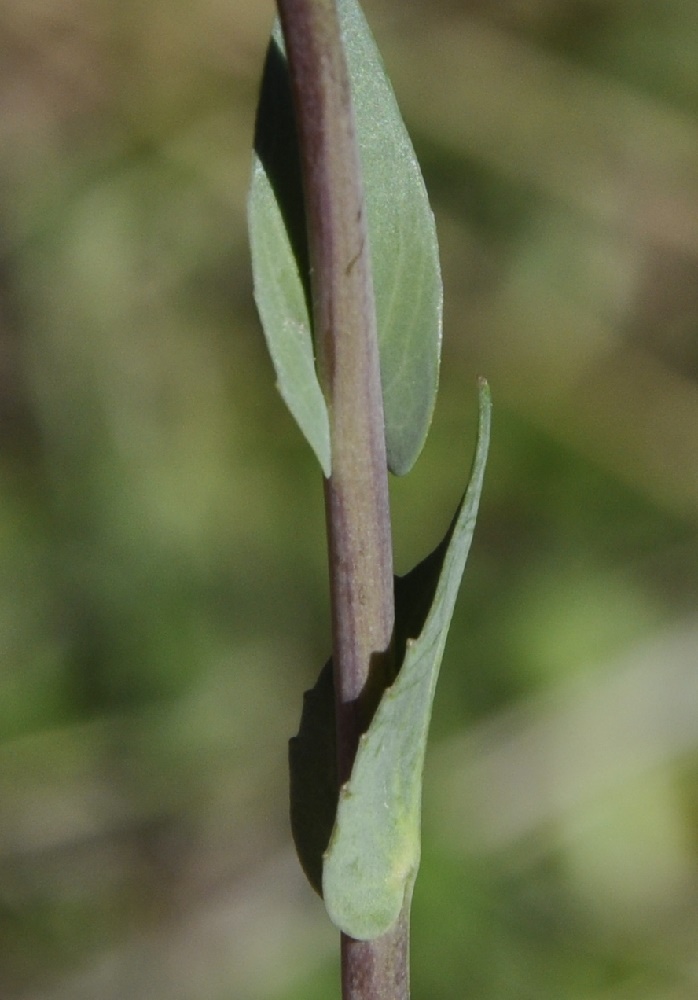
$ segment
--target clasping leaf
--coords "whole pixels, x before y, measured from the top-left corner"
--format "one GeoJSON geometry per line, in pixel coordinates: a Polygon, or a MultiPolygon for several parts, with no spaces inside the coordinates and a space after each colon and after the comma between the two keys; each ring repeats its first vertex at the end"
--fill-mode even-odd
{"type": "MultiPolygon", "coordinates": [[[[395,474],[407,473],[421,451],[432,417],[437,388],[441,340],[442,292],[435,227],[420,169],[374,41],[356,0],[338,0],[338,9],[352,89],[358,143],[363,175],[377,317],[388,465],[395,474]]],[[[308,256],[296,133],[281,34],[277,24],[268,51],[259,103],[255,142],[255,156],[248,205],[255,297],[283,399],[315,452],[326,476],[330,474],[331,462],[328,413],[315,369],[309,289],[308,256]]]]}
{"type": "MultiPolygon", "coordinates": [[[[480,392],[480,413],[477,446],[469,485],[446,539],[433,555],[444,556],[433,602],[418,638],[407,640],[404,660],[394,684],[385,691],[367,731],[361,738],[349,781],[340,790],[335,823],[324,859],[322,874],[323,897],[331,919],[342,931],[354,938],[370,939],[385,933],[395,924],[404,904],[409,902],[420,859],[420,826],[422,773],[433,699],[447,634],[473,534],[480,497],[489,442],[491,404],[488,386],[482,381],[480,392]]],[[[405,578],[409,590],[417,591],[420,575],[432,575],[435,561],[430,557],[405,578]]]]}

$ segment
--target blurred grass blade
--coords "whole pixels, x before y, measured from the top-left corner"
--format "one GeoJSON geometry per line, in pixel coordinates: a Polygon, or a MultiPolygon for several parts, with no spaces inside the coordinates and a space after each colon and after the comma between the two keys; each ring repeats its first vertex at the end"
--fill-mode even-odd
{"type": "MultiPolygon", "coordinates": [[[[480,393],[480,417],[477,447],[470,482],[449,534],[434,600],[418,639],[407,640],[405,659],[394,684],[385,692],[367,732],[361,738],[350,779],[340,791],[336,821],[324,860],[322,882],[324,901],[332,921],[345,933],[357,939],[372,939],[390,930],[410,897],[420,858],[421,783],[427,736],[437,678],[454,606],[472,539],[482,486],[489,442],[491,404],[488,386],[483,382],[480,393]]],[[[424,573],[428,587],[434,568],[430,556],[411,575],[413,589],[417,578],[424,573]]]]}
{"type": "MultiPolygon", "coordinates": [[[[388,464],[392,472],[403,475],[413,466],[426,438],[436,399],[441,341],[442,291],[435,226],[418,163],[373,39],[357,0],[339,0],[339,12],[351,82],[366,202],[378,327],[388,464]]],[[[327,476],[331,464],[327,412],[314,367],[309,301],[308,258],[296,135],[280,32],[277,24],[268,52],[257,119],[254,166],[249,201],[249,222],[256,301],[275,368],[281,394],[318,457],[327,476]]]]}

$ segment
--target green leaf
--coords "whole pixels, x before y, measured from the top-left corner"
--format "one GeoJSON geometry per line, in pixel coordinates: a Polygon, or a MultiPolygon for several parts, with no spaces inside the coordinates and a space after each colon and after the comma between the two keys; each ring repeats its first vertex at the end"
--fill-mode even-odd
{"type": "MultiPolygon", "coordinates": [[[[366,733],[361,737],[350,779],[340,790],[336,820],[324,861],[322,883],[325,905],[332,920],[343,932],[357,939],[371,939],[389,931],[410,899],[420,857],[421,784],[426,744],[436,682],[454,606],[471,543],[481,493],[489,440],[491,402],[488,388],[483,381],[480,393],[480,416],[477,446],[470,483],[450,530],[434,600],[419,638],[407,640],[405,658],[394,684],[386,690],[366,733]]],[[[431,574],[434,562],[427,560],[420,567],[431,574]]]]}
{"type": "MultiPolygon", "coordinates": [[[[289,740],[288,756],[290,781],[290,816],[293,839],[301,865],[312,887],[322,897],[322,877],[323,857],[328,846],[336,818],[338,795],[336,757],[336,723],[333,663],[331,658],[324,666],[313,688],[304,693],[302,714],[298,734],[289,740]]],[[[450,529],[437,548],[405,576],[394,578],[396,613],[395,644],[395,662],[400,665],[404,660],[407,642],[420,634],[432,604],[451,534],[450,529]]]]}
{"type": "MultiPolygon", "coordinates": [[[[335,705],[332,660],[324,665],[314,687],[304,694],[302,715],[298,734],[289,741],[291,827],[298,856],[304,871],[314,889],[322,896],[322,878],[323,856],[328,846],[336,818],[338,796],[336,762],[335,705]]],[[[395,579],[396,625],[395,632],[395,658],[398,665],[404,662],[408,642],[420,635],[433,604],[442,569],[462,508],[459,508],[449,530],[437,548],[407,574],[395,579]]]]}
{"type": "MultiPolygon", "coordinates": [[[[403,475],[413,466],[426,438],[436,398],[441,340],[442,292],[435,227],[420,169],[371,33],[356,0],[339,0],[339,13],[352,87],[357,133],[363,175],[376,304],[389,469],[403,475]]],[[[262,85],[255,140],[255,158],[248,208],[255,295],[281,393],[328,476],[331,464],[327,410],[314,367],[308,287],[308,259],[296,133],[280,33],[277,25],[268,53],[262,85]]]]}
{"type": "Polygon", "coordinates": [[[346,41],[364,183],[376,305],[389,469],[399,476],[409,471],[422,449],[431,421],[437,392],[442,326],[442,289],[435,224],[421,172],[378,50],[356,0],[340,0],[339,9],[346,41]]]}
{"type": "MultiPolygon", "coordinates": [[[[304,693],[302,714],[298,734],[289,740],[288,756],[290,783],[290,815],[292,835],[300,863],[313,889],[322,897],[322,876],[323,858],[328,846],[336,818],[338,796],[336,756],[336,723],[333,663],[331,658],[323,667],[314,686],[304,693]]],[[[403,662],[407,641],[420,634],[433,600],[450,535],[450,530],[438,547],[424,560],[404,577],[394,577],[396,609],[395,659],[398,664],[403,662]]]]}
{"type": "MultiPolygon", "coordinates": [[[[324,666],[313,688],[304,693],[302,714],[298,734],[289,741],[290,811],[292,835],[301,865],[312,887],[322,897],[322,875],[323,857],[328,846],[336,818],[338,795],[336,757],[336,724],[333,664],[331,658],[324,666]]],[[[407,641],[419,635],[433,601],[442,565],[451,535],[450,530],[438,547],[425,559],[405,576],[394,578],[396,610],[395,659],[397,664],[403,663],[407,641]]]]}
{"type": "Polygon", "coordinates": [[[286,404],[315,453],[326,477],[331,474],[329,421],[326,404],[317,377],[311,331],[308,284],[309,264],[298,147],[286,61],[281,49],[280,29],[277,25],[267,52],[257,115],[254,161],[248,203],[248,221],[256,304],[277,377],[277,386],[286,404]]]}

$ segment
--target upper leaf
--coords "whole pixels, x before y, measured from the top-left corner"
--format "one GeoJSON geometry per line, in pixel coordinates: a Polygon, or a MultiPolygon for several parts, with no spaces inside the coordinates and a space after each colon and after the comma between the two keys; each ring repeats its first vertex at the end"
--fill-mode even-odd
{"type": "MultiPolygon", "coordinates": [[[[388,466],[395,474],[404,474],[413,466],[426,438],[436,398],[441,340],[442,292],[435,227],[419,166],[371,33],[356,0],[337,0],[352,90],[358,142],[363,176],[376,303],[388,466]]],[[[283,397],[317,455],[327,476],[331,463],[327,412],[314,367],[308,288],[308,260],[296,134],[280,34],[277,26],[269,49],[262,86],[255,139],[256,154],[249,200],[249,222],[256,299],[283,397]]]]}
{"type": "Polygon", "coordinates": [[[329,420],[325,401],[317,378],[311,332],[308,283],[309,279],[308,252],[298,146],[286,61],[281,49],[280,28],[277,24],[267,52],[257,115],[254,162],[248,202],[249,232],[256,303],[267,343],[277,375],[277,384],[282,397],[317,456],[326,477],[331,470],[329,420]]]}
{"type": "MultiPolygon", "coordinates": [[[[322,880],[323,896],[331,920],[345,933],[357,939],[370,939],[385,933],[396,923],[404,904],[409,902],[419,863],[422,771],[433,699],[446,637],[472,538],[481,493],[488,447],[491,407],[488,387],[483,383],[480,396],[480,424],[472,474],[464,499],[451,527],[445,552],[439,546],[437,560],[443,559],[434,600],[419,638],[407,640],[405,659],[394,683],[384,694],[369,727],[360,740],[350,779],[340,791],[335,824],[324,860],[322,880]]],[[[428,559],[418,567],[413,583],[418,591],[416,576],[433,574],[434,560],[428,559]]]]}
{"type": "Polygon", "coordinates": [[[389,469],[399,476],[409,471],[422,449],[432,417],[437,392],[442,328],[442,288],[435,225],[421,171],[378,50],[359,6],[354,0],[340,0],[339,9],[346,42],[364,184],[375,293],[389,469]]]}

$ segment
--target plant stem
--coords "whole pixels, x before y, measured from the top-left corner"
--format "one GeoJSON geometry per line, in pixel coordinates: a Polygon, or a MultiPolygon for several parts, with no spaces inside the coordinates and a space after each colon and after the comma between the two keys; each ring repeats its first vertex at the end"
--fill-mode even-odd
{"type": "Polygon", "coordinates": [[[407,903],[396,926],[389,933],[370,941],[358,941],[342,934],[342,1000],[409,1000],[409,903],[407,903]]]}
{"type": "MultiPolygon", "coordinates": [[[[383,410],[374,302],[362,183],[348,76],[335,0],[277,0],[287,53],[298,132],[308,234],[314,331],[319,375],[329,410],[332,472],[325,485],[331,594],[339,782],[348,780],[360,734],[365,730],[382,692],[392,677],[392,641],[394,626],[394,590],[383,410]]],[[[344,1000],[405,1000],[409,995],[408,950],[408,908],[393,931],[375,940],[362,943],[342,935],[342,983],[344,1000]]]]}

